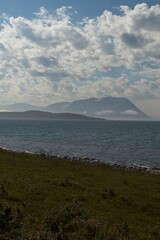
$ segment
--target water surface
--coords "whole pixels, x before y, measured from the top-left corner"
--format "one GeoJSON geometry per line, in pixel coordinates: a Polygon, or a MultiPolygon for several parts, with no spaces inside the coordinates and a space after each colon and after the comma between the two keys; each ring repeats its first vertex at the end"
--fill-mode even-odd
{"type": "Polygon", "coordinates": [[[54,155],[62,155],[93,158],[110,163],[125,164],[134,164],[155,167],[160,167],[160,122],[143,122],[121,121],[77,121],[68,120],[70,121],[61,120],[51,121],[5,120],[0,120],[0,146],[17,151],[29,151],[34,153],[45,152],[54,155]]]}

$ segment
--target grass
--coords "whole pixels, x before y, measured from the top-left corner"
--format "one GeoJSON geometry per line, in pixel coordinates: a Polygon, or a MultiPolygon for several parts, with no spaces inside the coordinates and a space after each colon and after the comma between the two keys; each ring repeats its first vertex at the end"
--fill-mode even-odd
{"type": "Polygon", "coordinates": [[[149,174],[143,171],[122,169],[117,167],[113,167],[100,163],[89,164],[78,161],[72,161],[44,155],[46,154],[36,155],[10,152],[0,149],[0,239],[35,239],[48,240],[52,239],[63,240],[77,239],[113,240],[130,239],[139,240],[160,239],[160,175],[149,174]]]}

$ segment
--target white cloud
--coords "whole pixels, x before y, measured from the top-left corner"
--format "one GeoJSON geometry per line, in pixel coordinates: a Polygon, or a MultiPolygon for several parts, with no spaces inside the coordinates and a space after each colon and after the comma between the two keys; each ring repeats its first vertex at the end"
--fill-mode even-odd
{"type": "Polygon", "coordinates": [[[105,111],[101,111],[95,112],[95,115],[99,117],[105,117],[107,115],[113,114],[114,112],[115,111],[107,110],[105,111]]]}
{"type": "Polygon", "coordinates": [[[139,114],[135,111],[133,110],[127,110],[120,113],[123,115],[134,115],[134,116],[139,114]]]}
{"type": "Polygon", "coordinates": [[[117,96],[123,96],[134,99],[155,99],[160,97],[160,79],[159,75],[160,61],[160,5],[155,5],[150,8],[145,4],[139,4],[133,10],[125,6],[121,6],[122,15],[118,16],[106,11],[100,16],[93,19],[85,19],[80,23],[76,24],[72,22],[72,7],[62,7],[51,13],[43,7],[35,15],[33,19],[27,19],[21,16],[16,18],[3,15],[3,23],[0,30],[0,81],[1,101],[5,103],[12,102],[26,102],[42,104],[46,104],[56,101],[71,100],[86,97],[90,97],[95,96],[99,97],[108,95],[117,96]],[[135,70],[134,76],[138,79],[131,80],[131,75],[125,78],[122,76],[116,79],[109,77],[100,77],[113,67],[123,67],[125,69],[135,70]],[[94,78],[97,72],[99,73],[99,78],[94,78]],[[148,67],[144,67],[144,60],[146,65],[148,67]]]}

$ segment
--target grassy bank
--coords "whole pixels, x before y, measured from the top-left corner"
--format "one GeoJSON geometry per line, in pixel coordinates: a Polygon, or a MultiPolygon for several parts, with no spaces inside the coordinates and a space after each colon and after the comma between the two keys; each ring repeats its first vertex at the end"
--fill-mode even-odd
{"type": "Polygon", "coordinates": [[[142,171],[121,169],[98,163],[91,164],[50,157],[43,155],[35,155],[9,152],[4,150],[0,150],[0,239],[45,239],[69,240],[72,239],[78,240],[93,239],[97,240],[104,239],[108,240],[135,239],[160,239],[160,175],[150,174],[142,171]]]}

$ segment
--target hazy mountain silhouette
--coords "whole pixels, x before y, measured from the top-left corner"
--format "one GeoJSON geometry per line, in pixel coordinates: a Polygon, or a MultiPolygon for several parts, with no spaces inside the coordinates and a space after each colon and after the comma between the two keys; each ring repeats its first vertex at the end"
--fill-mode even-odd
{"type": "Polygon", "coordinates": [[[0,105],[0,111],[3,112],[1,111],[8,112],[6,111],[15,112],[19,112],[32,110],[45,111],[55,113],[68,113],[84,115],[91,117],[95,117],[108,119],[125,120],[129,119],[130,120],[145,120],[149,119],[147,115],[144,113],[129,100],[126,98],[106,97],[104,97],[99,99],[97,98],[93,98],[78,100],[71,102],[61,102],[52,104],[45,107],[42,107],[29,104],[21,103],[14,104],[8,105],[0,105]]]}
{"type": "Polygon", "coordinates": [[[87,99],[79,100],[69,103],[69,102],[54,104],[48,106],[44,109],[46,110],[54,112],[65,112],[83,114],[88,116],[97,117],[102,117],[108,119],[146,119],[149,117],[144,113],[129,100],[125,98],[105,97],[100,99],[96,98],[91,98],[87,99]]]}
{"type": "Polygon", "coordinates": [[[32,110],[41,110],[41,107],[38,106],[25,103],[13,103],[15,104],[1,105],[0,106],[0,111],[4,111],[8,112],[6,111],[12,112],[16,112],[14,111],[20,112],[32,110]]]}

